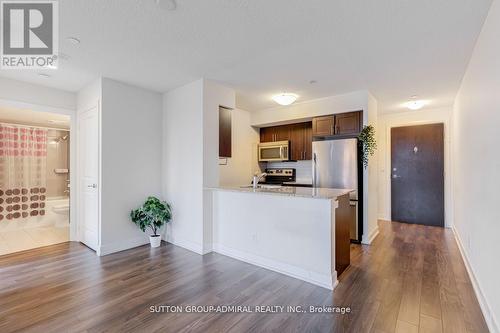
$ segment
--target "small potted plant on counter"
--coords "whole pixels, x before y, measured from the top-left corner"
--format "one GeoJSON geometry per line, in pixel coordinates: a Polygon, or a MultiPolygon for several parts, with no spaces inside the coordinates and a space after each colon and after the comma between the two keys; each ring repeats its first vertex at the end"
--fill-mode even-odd
{"type": "Polygon", "coordinates": [[[161,243],[161,236],[158,232],[160,228],[171,220],[171,206],[167,202],[159,200],[158,198],[149,196],[143,205],[137,209],[131,211],[130,216],[132,220],[144,233],[148,227],[151,229],[153,233],[150,238],[151,247],[159,247],[161,243]]]}

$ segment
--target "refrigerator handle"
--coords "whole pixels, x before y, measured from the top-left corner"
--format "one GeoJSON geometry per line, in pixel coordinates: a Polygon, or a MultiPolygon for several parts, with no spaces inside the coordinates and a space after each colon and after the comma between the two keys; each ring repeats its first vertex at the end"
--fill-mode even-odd
{"type": "Polygon", "coordinates": [[[316,153],[313,153],[313,162],[312,179],[312,186],[315,187],[316,187],[316,157],[316,153]]]}

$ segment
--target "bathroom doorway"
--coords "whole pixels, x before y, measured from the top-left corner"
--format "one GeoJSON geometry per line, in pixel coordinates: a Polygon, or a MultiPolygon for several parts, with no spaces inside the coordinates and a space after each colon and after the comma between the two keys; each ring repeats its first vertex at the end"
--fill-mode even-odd
{"type": "Polygon", "coordinates": [[[60,114],[5,107],[0,107],[0,255],[66,242],[70,240],[70,140],[70,116],[60,114]]]}

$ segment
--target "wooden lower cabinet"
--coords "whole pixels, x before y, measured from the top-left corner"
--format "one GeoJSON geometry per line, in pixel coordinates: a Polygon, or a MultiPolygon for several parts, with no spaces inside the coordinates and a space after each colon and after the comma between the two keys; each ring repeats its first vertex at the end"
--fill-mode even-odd
{"type": "Polygon", "coordinates": [[[337,276],[340,276],[345,269],[350,265],[350,225],[352,216],[350,212],[350,202],[349,193],[338,198],[338,207],[335,211],[335,224],[334,228],[335,232],[335,268],[337,272],[337,276]]]}

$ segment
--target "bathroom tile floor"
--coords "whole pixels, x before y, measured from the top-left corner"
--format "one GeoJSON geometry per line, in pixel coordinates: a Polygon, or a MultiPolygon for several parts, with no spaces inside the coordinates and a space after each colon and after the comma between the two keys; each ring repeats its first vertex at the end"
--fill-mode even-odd
{"type": "Polygon", "coordinates": [[[0,231],[0,255],[31,249],[44,246],[56,244],[69,241],[69,223],[68,226],[45,226],[6,231],[0,231]]]}

